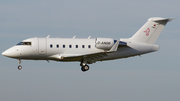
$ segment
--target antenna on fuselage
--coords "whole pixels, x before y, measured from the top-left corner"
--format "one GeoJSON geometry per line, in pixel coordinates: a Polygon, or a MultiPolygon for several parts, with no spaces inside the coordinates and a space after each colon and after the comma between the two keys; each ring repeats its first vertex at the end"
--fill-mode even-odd
{"type": "Polygon", "coordinates": [[[45,38],[49,38],[51,36],[49,35],[45,38]]]}
{"type": "Polygon", "coordinates": [[[72,38],[74,39],[76,36],[76,35],[72,38]]]}
{"type": "Polygon", "coordinates": [[[90,39],[92,37],[90,36],[87,38],[90,39]]]}

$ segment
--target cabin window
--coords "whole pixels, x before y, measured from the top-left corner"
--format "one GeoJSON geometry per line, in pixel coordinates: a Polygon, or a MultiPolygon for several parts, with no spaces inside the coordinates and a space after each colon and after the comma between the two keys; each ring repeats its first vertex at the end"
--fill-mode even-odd
{"type": "Polygon", "coordinates": [[[78,45],[76,45],[76,48],[78,48],[78,45]]]}
{"type": "Polygon", "coordinates": [[[50,48],[53,48],[53,46],[54,45],[50,44],[50,48]]]}
{"type": "Polygon", "coordinates": [[[63,48],[65,48],[65,45],[63,45],[63,48]]]}
{"type": "Polygon", "coordinates": [[[31,45],[31,42],[20,42],[16,45],[31,45]]]}
{"type": "Polygon", "coordinates": [[[85,45],[82,45],[82,48],[85,48],[85,45]]]}
{"type": "Polygon", "coordinates": [[[57,48],[59,48],[59,45],[57,45],[57,48]]]}
{"type": "Polygon", "coordinates": [[[91,48],[91,45],[88,45],[88,48],[91,48]]]}
{"type": "Polygon", "coordinates": [[[69,45],[69,48],[72,48],[72,45],[69,45]]]}

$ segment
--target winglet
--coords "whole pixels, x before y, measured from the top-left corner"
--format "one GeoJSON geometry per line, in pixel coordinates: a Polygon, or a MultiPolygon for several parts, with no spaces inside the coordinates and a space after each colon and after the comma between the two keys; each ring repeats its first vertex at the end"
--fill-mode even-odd
{"type": "Polygon", "coordinates": [[[108,52],[112,52],[117,51],[118,45],[119,45],[119,41],[117,41],[108,52]]]}

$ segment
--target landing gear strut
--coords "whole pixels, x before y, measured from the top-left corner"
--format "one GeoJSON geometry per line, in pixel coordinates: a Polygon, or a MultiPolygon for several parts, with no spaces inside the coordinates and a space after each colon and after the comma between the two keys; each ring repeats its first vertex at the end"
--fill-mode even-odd
{"type": "Polygon", "coordinates": [[[19,64],[21,64],[21,60],[19,58],[18,61],[18,65],[19,63],[18,69],[21,70],[22,68],[23,67],[19,64]]]}
{"type": "Polygon", "coordinates": [[[87,63],[81,62],[80,67],[81,65],[81,70],[84,72],[89,70],[89,65],[88,67],[87,63]]]}

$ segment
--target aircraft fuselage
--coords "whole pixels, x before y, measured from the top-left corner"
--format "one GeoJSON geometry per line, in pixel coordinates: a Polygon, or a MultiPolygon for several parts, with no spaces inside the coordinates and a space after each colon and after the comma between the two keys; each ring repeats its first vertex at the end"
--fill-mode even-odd
{"type": "MultiPolygon", "coordinates": [[[[63,56],[63,54],[65,54],[69,56],[79,56],[85,54],[92,54],[106,51],[104,49],[100,49],[96,48],[96,45],[99,43],[95,41],[98,39],[83,39],[63,38],[29,38],[31,39],[27,39],[21,42],[19,42],[23,44],[18,44],[7,50],[4,54],[8,54],[9,57],[19,59],[41,60],[47,60],[66,61],[79,61],[83,60],[81,58],[73,57],[69,59],[63,59],[59,56],[63,56]],[[31,44],[26,44],[26,43],[30,43],[31,44]]],[[[112,53],[108,53],[108,56],[102,59],[100,59],[100,61],[107,60],[115,59],[133,56],[143,54],[154,51],[158,50],[158,46],[154,45],[145,44],[143,43],[139,43],[130,41],[126,43],[131,47],[127,47],[121,46],[119,44],[120,49],[117,49],[117,51],[112,53]],[[138,48],[141,47],[143,48],[138,48]]],[[[107,41],[105,42],[104,43],[102,42],[101,44],[107,44],[111,43],[107,41]]]]}

